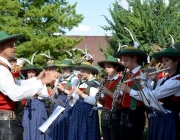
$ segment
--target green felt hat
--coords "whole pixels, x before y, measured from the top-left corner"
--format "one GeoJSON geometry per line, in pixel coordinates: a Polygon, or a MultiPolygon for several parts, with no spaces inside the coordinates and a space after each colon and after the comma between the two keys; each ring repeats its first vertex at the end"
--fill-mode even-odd
{"type": "Polygon", "coordinates": [[[73,65],[72,60],[68,59],[65,59],[61,61],[61,64],[57,65],[62,68],[65,67],[73,67],[73,65]]]}
{"type": "Polygon", "coordinates": [[[47,61],[45,66],[42,67],[45,69],[52,67],[58,67],[58,65],[54,63],[56,62],[52,59],[51,59],[47,61]]]}
{"type": "Polygon", "coordinates": [[[174,45],[174,46],[176,50],[176,51],[180,53],[180,42],[176,42],[174,45]]]}
{"type": "Polygon", "coordinates": [[[158,61],[160,61],[161,57],[169,57],[180,58],[180,53],[179,53],[173,48],[168,48],[164,49],[162,51],[153,53],[152,56],[152,57],[158,61]]]}
{"type": "Polygon", "coordinates": [[[4,42],[8,40],[15,39],[16,41],[20,39],[21,37],[22,39],[22,34],[15,34],[11,35],[4,31],[0,31],[0,43],[4,42]]]}
{"type": "Polygon", "coordinates": [[[144,61],[142,62],[147,62],[147,54],[143,51],[139,50],[132,46],[128,46],[126,47],[125,47],[121,50],[123,51],[119,51],[113,55],[115,56],[113,57],[120,58],[121,56],[128,55],[133,55],[134,57],[134,55],[138,56],[138,59],[144,61]]]}
{"type": "Polygon", "coordinates": [[[104,63],[108,63],[106,62],[115,64],[120,67],[116,70],[119,72],[124,70],[124,66],[120,63],[119,64],[118,59],[110,55],[110,56],[107,57],[106,60],[97,62],[100,67],[104,67],[104,63]]]}
{"type": "Polygon", "coordinates": [[[83,62],[87,62],[87,59],[83,58],[79,58],[77,61],[76,65],[79,65],[83,62]]]}
{"type": "Polygon", "coordinates": [[[94,74],[98,74],[98,72],[99,72],[97,68],[93,67],[91,63],[87,62],[83,62],[78,66],[74,66],[75,71],[76,70],[81,69],[87,69],[91,70],[94,74]]]}
{"type": "Polygon", "coordinates": [[[34,65],[29,64],[27,67],[23,68],[20,70],[21,74],[24,74],[22,75],[26,77],[27,76],[27,72],[30,70],[34,70],[36,73],[37,76],[42,70],[42,69],[37,67],[34,65]]]}

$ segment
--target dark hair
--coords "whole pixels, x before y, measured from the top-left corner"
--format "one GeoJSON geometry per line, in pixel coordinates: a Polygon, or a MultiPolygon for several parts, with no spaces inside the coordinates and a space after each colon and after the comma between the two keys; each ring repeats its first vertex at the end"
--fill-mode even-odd
{"type": "MultiPolygon", "coordinates": [[[[170,59],[173,60],[174,63],[177,59],[178,61],[178,58],[169,56],[166,56],[170,59]]],[[[177,65],[177,70],[180,70],[180,59],[177,65]]]]}
{"type": "Polygon", "coordinates": [[[0,47],[3,47],[4,46],[4,42],[1,42],[0,45],[0,47]]]}
{"type": "Polygon", "coordinates": [[[137,61],[138,65],[148,64],[147,63],[147,61],[145,61],[140,57],[136,56],[138,55],[128,55],[132,58],[135,56],[137,57],[137,61]]]}

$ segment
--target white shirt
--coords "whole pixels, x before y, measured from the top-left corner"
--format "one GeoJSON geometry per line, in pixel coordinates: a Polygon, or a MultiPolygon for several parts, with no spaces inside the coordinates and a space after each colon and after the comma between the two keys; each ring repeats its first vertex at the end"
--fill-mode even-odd
{"type": "MultiPolygon", "coordinates": [[[[84,102],[88,103],[92,105],[94,105],[96,100],[95,97],[98,91],[98,88],[92,87],[90,87],[89,95],[85,95],[84,102]]],[[[85,83],[83,83],[78,87],[81,88],[86,88],[89,86],[85,83]]],[[[77,97],[76,95],[76,98],[74,99],[78,100],[79,98],[79,95],[77,93],[75,94],[78,95],[77,97]]]]}
{"type": "MultiPolygon", "coordinates": [[[[13,101],[19,101],[25,98],[34,96],[37,92],[42,90],[43,89],[43,85],[41,81],[42,80],[37,80],[36,78],[32,78],[27,80],[17,81],[17,85],[15,82],[10,71],[5,67],[1,65],[0,66],[0,90],[3,94],[7,96],[13,101]]],[[[1,61],[7,65],[11,68],[9,61],[4,58],[0,56],[0,61],[1,61]]]]}
{"type": "MultiPolygon", "coordinates": [[[[166,81],[165,81],[163,85],[160,86],[160,85],[163,81],[163,80],[167,78],[167,77],[159,79],[156,87],[155,90],[153,90],[147,87],[143,88],[143,90],[142,90],[147,98],[150,97],[146,94],[152,94],[158,99],[162,99],[169,96],[173,95],[176,96],[180,96],[180,80],[177,80],[174,78],[179,77],[180,77],[180,74],[176,75],[172,77],[166,81]]],[[[136,91],[132,93],[131,92],[131,96],[139,100],[141,100],[138,95],[137,91],[136,91]]]]}
{"type": "MultiPolygon", "coordinates": [[[[165,81],[163,85],[160,86],[160,85],[163,81],[163,80],[167,78],[168,77],[162,78],[159,80],[158,81],[157,85],[155,89],[156,90],[152,90],[152,94],[154,94],[155,95],[157,99],[161,99],[172,95],[176,96],[180,96],[180,80],[175,79],[176,77],[180,77],[180,74],[178,74],[165,81]]],[[[144,94],[146,92],[147,92],[146,88],[143,89],[144,94]]]]}
{"type": "MultiPolygon", "coordinates": [[[[68,80],[70,80],[71,79],[72,90],[75,86],[78,86],[77,84],[79,83],[79,79],[74,75],[69,76],[69,77],[62,81],[61,84],[63,84],[63,83],[66,84],[68,82],[68,80]],[[72,78],[72,79],[71,78],[72,78]]],[[[76,93],[72,93],[73,100],[70,100],[70,103],[69,103],[70,105],[73,106],[78,98],[79,99],[79,96],[76,93]]]]}
{"type": "MultiPolygon", "coordinates": [[[[139,96],[138,98],[137,95],[137,91],[133,89],[131,89],[130,94],[130,96],[134,97],[135,99],[140,100],[139,96]]],[[[137,73],[140,69],[142,67],[140,65],[138,66],[131,71],[133,74],[137,73]]],[[[121,90],[120,94],[123,95],[123,92],[121,90]]]]}

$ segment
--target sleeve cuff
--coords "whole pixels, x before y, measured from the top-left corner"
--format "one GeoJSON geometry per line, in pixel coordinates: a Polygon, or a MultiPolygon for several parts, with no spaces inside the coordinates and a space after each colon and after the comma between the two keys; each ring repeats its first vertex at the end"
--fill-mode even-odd
{"type": "Polygon", "coordinates": [[[136,91],[132,89],[131,88],[130,95],[131,96],[135,98],[137,95],[138,97],[138,95],[137,91],[136,91]]]}

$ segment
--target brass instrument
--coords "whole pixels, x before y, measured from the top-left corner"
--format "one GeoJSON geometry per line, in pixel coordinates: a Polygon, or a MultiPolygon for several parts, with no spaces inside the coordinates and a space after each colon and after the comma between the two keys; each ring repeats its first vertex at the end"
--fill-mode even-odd
{"type": "Polygon", "coordinates": [[[25,77],[20,73],[21,67],[20,67],[16,64],[12,66],[14,67],[11,68],[11,72],[13,76],[13,78],[17,79],[21,76],[22,79],[25,79],[25,77]]]}
{"type": "Polygon", "coordinates": [[[106,74],[103,79],[102,82],[101,82],[99,87],[100,87],[95,97],[95,102],[94,106],[91,111],[89,115],[87,116],[92,117],[93,117],[94,112],[94,108],[97,107],[97,103],[101,95],[102,91],[100,90],[102,86],[104,86],[107,79],[107,76],[109,75],[106,74]]]}
{"type": "MultiPolygon", "coordinates": [[[[161,69],[161,65],[158,61],[153,58],[152,58],[149,64],[149,67],[156,67],[157,69],[161,69]]],[[[151,46],[151,47],[154,52],[158,52],[162,50],[163,48],[163,46],[153,43],[151,46]]]]}
{"type": "MultiPolygon", "coordinates": [[[[148,74],[148,76],[155,74],[159,74],[158,73],[171,69],[170,68],[169,66],[168,68],[166,68],[159,70],[156,71],[148,74]]],[[[140,78],[142,77],[138,76],[134,78],[131,78],[123,82],[123,83],[127,83],[132,81],[135,80],[144,80],[140,78]]]]}
{"type": "MultiPolygon", "coordinates": [[[[64,107],[66,107],[67,104],[72,97],[72,93],[74,92],[74,88],[71,90],[71,94],[67,96],[67,98],[63,106],[64,107]]],[[[79,87],[80,81],[78,80],[75,85],[74,87],[78,87],[79,87]]]]}
{"type": "MultiPolygon", "coordinates": [[[[118,86],[114,93],[112,104],[112,105],[108,118],[111,119],[112,118],[112,114],[114,110],[117,100],[119,93],[120,95],[120,89],[119,91],[118,86]]],[[[121,79],[118,85],[122,83],[123,83],[127,70],[127,68],[124,68],[123,74],[121,79]]]]}

